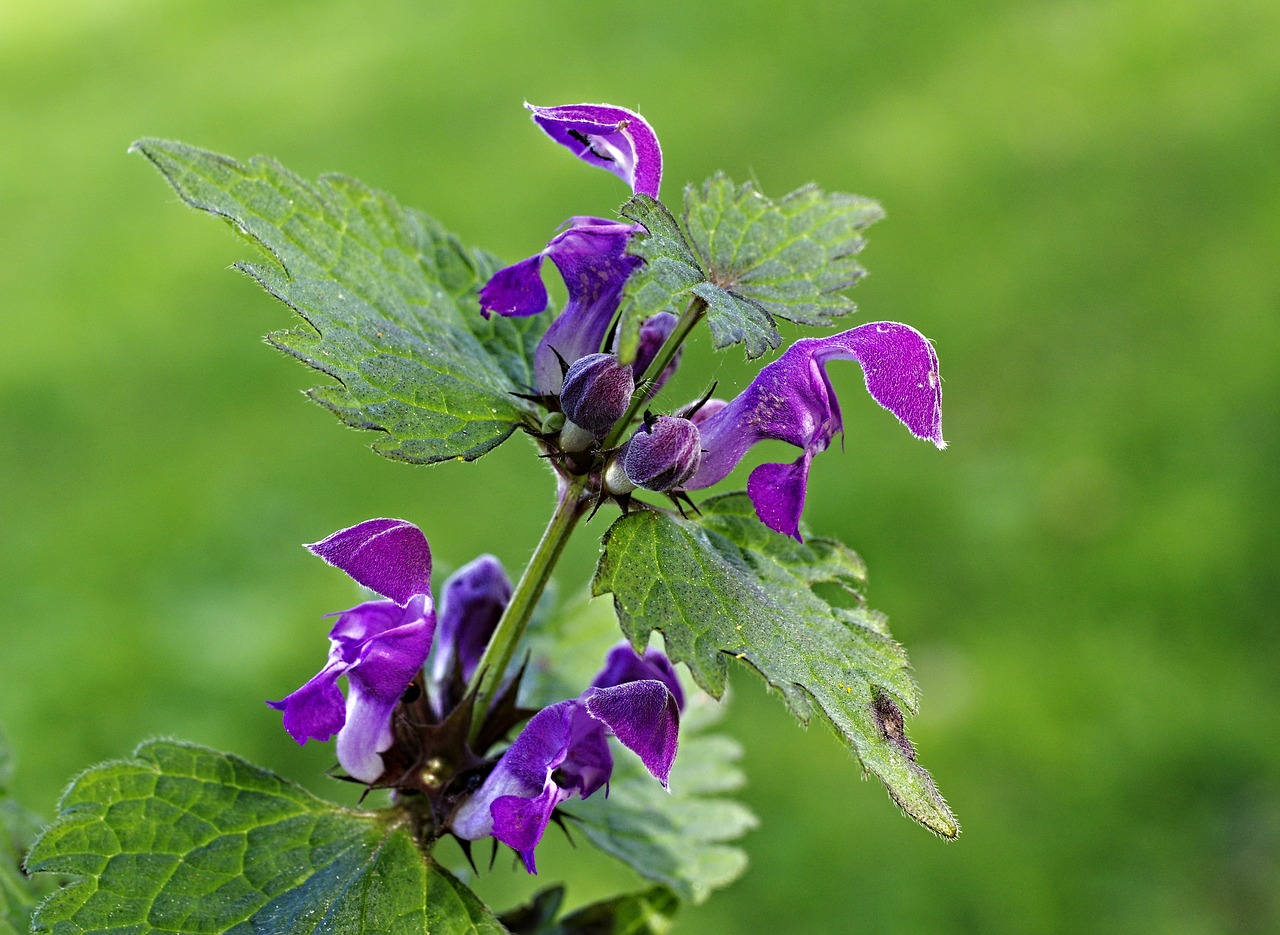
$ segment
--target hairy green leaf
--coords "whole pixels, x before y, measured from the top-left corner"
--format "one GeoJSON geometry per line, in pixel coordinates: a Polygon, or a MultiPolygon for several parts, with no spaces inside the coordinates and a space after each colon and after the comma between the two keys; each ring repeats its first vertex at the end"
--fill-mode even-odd
{"type": "Polygon", "coordinates": [[[814,537],[801,544],[760,524],[748,498],[741,493],[719,496],[700,505],[701,517],[686,519],[651,510],[636,510],[618,519],[607,533],[592,592],[612,594],[624,634],[637,646],[647,644],[651,630],[661,630],[669,658],[686,663],[698,684],[716,696],[725,690],[728,658],[743,660],[780,693],[790,709],[806,724],[816,713],[882,782],[903,810],[941,837],[954,838],[960,829],[906,736],[902,711],[915,712],[918,696],[903,648],[890,637],[884,616],[866,607],[862,592],[866,571],[858,556],[838,542],[814,537]]]}
{"type": "Polygon", "coordinates": [[[621,895],[583,907],[558,921],[554,921],[564,898],[565,887],[558,885],[539,892],[529,904],[504,914],[500,919],[514,935],[665,935],[671,928],[679,903],[675,894],[665,887],[656,886],[639,893],[621,895]]]}
{"type": "Polygon", "coordinates": [[[22,870],[23,856],[39,831],[40,823],[36,816],[13,800],[9,794],[9,785],[12,780],[13,761],[7,739],[0,732],[0,935],[15,935],[28,932],[31,913],[39,898],[50,888],[28,877],[22,870]]]}
{"type": "Polygon", "coordinates": [[[774,318],[810,325],[825,325],[857,309],[842,293],[866,273],[854,258],[864,245],[863,230],[884,215],[877,202],[850,194],[824,193],[812,185],[803,187],[774,203],[749,183],[738,186],[718,172],[698,188],[689,185],[684,191],[684,229],[665,206],[648,196],[636,195],[619,213],[646,228],[631,239],[630,251],[647,262],[627,280],[619,321],[621,359],[632,360],[642,320],[664,309],[679,314],[694,296],[705,302],[708,323],[716,349],[741,342],[749,359],[758,357],[782,343],[774,318]]]}
{"type": "Polygon", "coordinates": [[[37,842],[29,858],[30,870],[70,874],[73,880],[36,909],[34,932],[171,933],[357,933],[429,931],[436,935],[498,935],[505,930],[470,891],[418,849],[399,812],[356,812],[320,800],[300,787],[233,756],[188,744],[157,740],[140,746],[132,759],[104,764],[81,774],[61,800],[59,817],[37,842]]]}
{"type": "Polygon", "coordinates": [[[662,203],[646,195],[638,194],[620,209],[620,215],[645,227],[630,238],[628,251],[646,261],[627,280],[620,306],[618,349],[619,359],[625,362],[634,361],[641,323],[647,318],[666,309],[678,314],[694,288],[705,281],[705,275],[676,220],[662,203]]]}
{"type": "Polygon", "coordinates": [[[710,281],[768,314],[801,324],[824,325],[857,309],[842,293],[865,275],[865,270],[853,259],[866,243],[861,232],[884,214],[878,204],[868,199],[843,193],[825,193],[811,185],[798,189],[776,202],[762,195],[751,182],[739,186],[719,172],[697,189],[690,185],[685,192],[685,223],[710,281]]]}
{"type": "Polygon", "coordinates": [[[173,142],[146,139],[133,145],[159,169],[186,204],[221,217],[262,251],[263,262],[237,265],[301,316],[300,326],[268,335],[272,344],[336,380],[308,394],[350,426],[382,433],[373,449],[390,458],[420,463],[477,458],[504,440],[533,409],[511,394],[530,386],[532,351],[546,318],[483,320],[475,293],[497,266],[487,254],[467,250],[433,219],[353,180],[330,174],[308,184],[272,160],[256,157],[245,163],[173,142]]]}

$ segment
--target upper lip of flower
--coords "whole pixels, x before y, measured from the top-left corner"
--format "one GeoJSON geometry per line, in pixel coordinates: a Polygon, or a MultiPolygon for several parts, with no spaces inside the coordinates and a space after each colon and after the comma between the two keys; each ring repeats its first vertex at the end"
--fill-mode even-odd
{"type": "Polygon", "coordinates": [[[630,185],[634,193],[657,198],[662,174],[662,157],[660,145],[656,135],[646,120],[635,112],[609,104],[583,104],[542,107],[525,102],[535,122],[553,139],[587,162],[605,169],[617,175],[630,185]]]}

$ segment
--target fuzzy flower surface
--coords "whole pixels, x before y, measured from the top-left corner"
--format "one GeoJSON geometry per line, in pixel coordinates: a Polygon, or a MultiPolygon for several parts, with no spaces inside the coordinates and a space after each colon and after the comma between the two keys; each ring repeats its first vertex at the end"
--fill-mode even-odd
{"type": "Polygon", "coordinates": [[[436,616],[429,590],[431,555],[425,535],[416,526],[403,520],[374,519],[337,532],[309,548],[327,562],[349,574],[353,579],[388,599],[366,602],[336,615],[338,619],[329,634],[330,650],[324,668],[296,691],[268,705],[282,711],[285,730],[301,745],[309,739],[325,741],[337,734],[337,760],[351,777],[374,784],[385,770],[380,754],[393,745],[392,715],[406,688],[420,671],[430,649],[436,627],[436,616]],[[347,677],[347,694],[344,701],[337,679],[347,677]]]}
{"type": "Polygon", "coordinates": [[[937,358],[931,343],[914,328],[895,322],[873,322],[829,337],[798,340],[776,360],[764,368],[743,392],[727,403],[704,407],[695,418],[703,452],[696,473],[684,484],[687,489],[706,488],[725,478],[754,444],[766,440],[781,440],[802,449],[800,457],[792,464],[763,464],[754,469],[748,479],[748,493],[761,520],[774,530],[800,540],[799,521],[806,496],[810,463],[843,429],[839,404],[825,368],[831,360],[855,360],[863,367],[867,390],[874,400],[900,420],[915,437],[931,441],[940,449],[947,447],[941,431],[941,384],[937,358]]]}
{"type": "Polygon", "coordinates": [[[535,714],[474,795],[461,806],[451,822],[455,835],[472,841],[489,835],[518,851],[529,873],[536,873],[535,850],[557,806],[572,798],[587,798],[606,785],[612,775],[613,760],[607,739],[609,733],[638,755],[650,773],[666,787],[676,753],[683,695],[669,660],[654,649],[639,657],[628,645],[614,648],[593,684],[577,698],[556,703],[535,714]]]}

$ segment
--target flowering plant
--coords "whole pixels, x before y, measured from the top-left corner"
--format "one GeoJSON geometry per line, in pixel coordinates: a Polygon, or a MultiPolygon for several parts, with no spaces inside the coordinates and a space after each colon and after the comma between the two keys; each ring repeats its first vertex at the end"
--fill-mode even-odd
{"type": "Polygon", "coordinates": [[[802,518],[811,463],[842,431],[841,410],[826,368],[838,360],[859,364],[870,396],[915,435],[942,448],[938,362],[930,342],[908,325],[880,321],[794,342],[733,398],[668,399],[663,388],[680,366],[682,345],[704,322],[716,349],[740,343],[750,359],[781,347],[776,320],[826,327],[855,309],[842,292],[863,275],[855,258],[880,210],[872,200],[805,187],[777,202],[720,175],[685,191],[681,220],[659,200],[663,158],[656,133],[640,115],[614,105],[528,107],[541,130],[584,162],[615,173],[631,190],[617,220],[575,215],[533,256],[507,267],[462,244],[433,220],[351,180],[331,175],[309,184],[262,157],[247,163],[155,139],[135,144],[191,206],[225,218],[269,258],[238,266],[297,312],[302,322],[268,340],[334,380],[309,394],[350,426],[376,432],[375,452],[415,464],[479,458],[519,430],[554,473],[555,503],[544,535],[515,583],[493,555],[473,559],[433,592],[429,533],[407,519],[364,519],[307,547],[375,596],[337,613],[319,672],[270,704],[295,742],[334,740],[339,777],[388,794],[386,808],[346,810],[235,757],[176,741],[147,742],[131,759],[91,769],[69,789],[59,818],[29,854],[28,869],[72,875],[36,912],[37,927],[110,931],[661,931],[680,900],[700,900],[741,873],[746,858],[732,843],[755,823],[744,807],[722,797],[740,783],[733,742],[709,732],[733,660],[761,676],[801,720],[824,720],[909,816],[946,839],[959,828],[907,738],[903,716],[918,703],[904,652],[865,601],[862,561],[841,543],[807,534],[802,518]],[[591,843],[630,866],[652,886],[558,917],[563,887],[546,889],[527,905],[496,914],[434,856],[437,841],[457,840],[470,864],[479,841],[510,849],[528,874],[550,870],[537,851],[552,824],[578,828],[591,843]],[[545,612],[544,593],[569,535],[601,510],[610,516],[590,593],[610,599],[623,639],[599,626],[599,613],[545,612]],[[692,498],[726,479],[757,441],[784,441],[801,451],[795,462],[756,465],[743,492],[692,498]],[[568,302],[555,314],[542,278],[548,258],[564,282],[568,302]],[[599,648],[590,660],[566,651],[568,643],[599,648]]]}

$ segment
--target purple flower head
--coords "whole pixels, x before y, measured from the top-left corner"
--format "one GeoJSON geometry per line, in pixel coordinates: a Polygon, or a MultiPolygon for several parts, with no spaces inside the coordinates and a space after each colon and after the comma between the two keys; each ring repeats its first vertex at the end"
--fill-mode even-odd
{"type": "Polygon", "coordinates": [[[512,595],[512,585],[500,562],[493,555],[483,555],[460,569],[446,580],[442,591],[438,633],[432,653],[429,685],[437,716],[443,716],[460,700],[461,693],[473,675],[487,645],[512,595]]]}
{"type": "Polygon", "coordinates": [[[578,697],[549,706],[533,717],[473,796],[460,807],[452,819],[452,830],[461,838],[472,840],[491,835],[519,852],[529,873],[536,873],[535,850],[556,807],[571,797],[587,798],[608,782],[614,766],[606,735],[610,731],[627,747],[638,754],[648,770],[666,787],[676,753],[681,702],[679,687],[669,661],[654,652],[639,658],[629,647],[623,647],[632,660],[623,659],[616,648],[593,685],[578,697]]]}
{"type": "Polygon", "coordinates": [[[567,419],[596,438],[603,439],[616,422],[626,411],[635,388],[635,379],[631,365],[620,365],[613,354],[597,353],[581,357],[572,364],[565,375],[561,395],[561,407],[567,419]]]}
{"type": "Polygon", "coordinates": [[[698,427],[688,419],[672,416],[659,416],[638,429],[627,444],[623,459],[623,470],[630,482],[641,488],[657,491],[668,491],[679,487],[695,475],[700,466],[702,442],[698,427]]]}
{"type": "Polygon", "coordinates": [[[326,741],[336,733],[338,762],[353,777],[369,784],[377,781],[385,768],[379,754],[389,748],[394,740],[391,725],[393,711],[410,682],[419,672],[431,646],[436,620],[429,594],[415,594],[403,606],[391,600],[366,602],[340,614],[330,633],[331,646],[326,666],[303,686],[280,701],[268,701],[269,705],[283,712],[284,729],[301,745],[309,739],[326,741]],[[345,702],[336,682],[344,674],[348,680],[348,693],[345,702]]]}
{"type": "Polygon", "coordinates": [[[800,539],[798,525],[805,498],[809,468],[813,456],[826,449],[842,428],[839,405],[824,368],[831,359],[855,359],[864,369],[867,388],[873,399],[896,416],[914,436],[932,441],[939,449],[946,447],[941,432],[941,388],[936,354],[928,340],[916,330],[900,323],[874,322],[825,338],[799,340],[770,365],[766,366],[740,395],[698,423],[703,453],[700,467],[685,486],[693,490],[707,487],[726,477],[753,444],[768,439],[785,441],[802,449],[801,457],[791,464],[762,464],[748,478],[748,493],[761,520],[773,530],[800,539]]]}
{"type": "Polygon", "coordinates": [[[506,316],[527,316],[543,311],[547,304],[547,293],[541,279],[542,260],[549,257],[559,270],[568,291],[567,305],[547,329],[534,353],[534,377],[537,390],[547,393],[559,393],[563,377],[560,358],[572,362],[599,351],[619,302],[627,277],[643,261],[625,252],[634,225],[589,217],[574,217],[540,254],[497,272],[480,291],[480,303],[483,314],[496,313],[506,316]]]}
{"type": "Polygon", "coordinates": [[[315,554],[389,600],[366,602],[340,614],[330,633],[330,653],[323,669],[294,693],[267,704],[283,712],[284,729],[301,745],[308,739],[327,740],[336,733],[338,761],[351,776],[367,783],[377,782],[385,767],[379,754],[392,745],[391,717],[404,691],[420,671],[430,649],[437,619],[429,592],[431,554],[425,535],[416,526],[401,519],[373,519],[337,532],[308,548],[315,554]],[[336,682],[345,675],[349,683],[345,702],[336,682]]]}
{"type": "Polygon", "coordinates": [[[540,107],[526,103],[536,123],[553,139],[585,161],[614,173],[630,186],[633,192],[657,198],[662,174],[662,157],[658,139],[649,124],[638,114],[615,105],[587,104],[540,107]]]}

